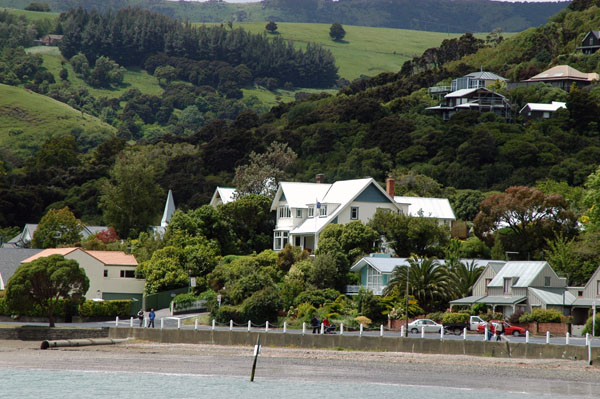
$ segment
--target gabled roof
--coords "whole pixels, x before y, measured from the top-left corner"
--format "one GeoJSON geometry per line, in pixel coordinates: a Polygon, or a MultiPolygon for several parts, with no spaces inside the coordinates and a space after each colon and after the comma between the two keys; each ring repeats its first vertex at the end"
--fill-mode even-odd
{"type": "Polygon", "coordinates": [[[570,292],[563,288],[551,288],[547,287],[541,288],[536,288],[530,287],[528,290],[542,302],[547,305],[563,305],[563,303],[566,305],[572,305],[577,298],[570,292]]]}
{"type": "Polygon", "coordinates": [[[42,251],[41,249],[8,248],[0,248],[0,290],[4,290],[9,278],[10,278],[21,264],[22,261],[42,251]]]}
{"type": "Polygon", "coordinates": [[[504,278],[518,278],[516,282],[511,287],[524,288],[529,287],[538,274],[546,267],[551,269],[546,261],[509,261],[502,267],[498,273],[488,285],[488,287],[503,287],[504,282],[504,278]]]}
{"type": "Polygon", "coordinates": [[[172,191],[173,190],[169,189],[165,206],[162,219],[161,220],[161,227],[167,227],[175,211],[176,210],[174,201],[172,191]]]}
{"type": "MultiPolygon", "coordinates": [[[[19,248],[29,244],[32,240],[35,232],[37,230],[38,224],[25,224],[23,231],[3,245],[3,247],[12,248],[19,248]]],[[[86,239],[90,236],[96,234],[101,231],[107,230],[109,228],[106,226],[94,226],[84,225],[81,234],[82,239],[86,239]]]]}
{"type": "Polygon", "coordinates": [[[597,73],[585,73],[581,72],[574,68],[567,65],[558,65],[540,73],[526,80],[528,82],[562,80],[592,81],[597,80],[599,77],[597,73]]]}
{"type": "Polygon", "coordinates": [[[448,98],[458,98],[465,97],[469,95],[478,91],[485,91],[491,94],[493,94],[502,98],[504,99],[506,98],[502,95],[484,87],[479,87],[481,88],[461,89],[457,90],[448,94],[443,97],[448,98]]]}
{"type": "Polygon", "coordinates": [[[489,80],[494,80],[507,81],[507,79],[491,72],[485,71],[478,71],[466,75],[463,77],[468,77],[472,79],[489,80]]]}
{"type": "MultiPolygon", "coordinates": [[[[369,265],[379,272],[385,274],[392,273],[397,267],[408,265],[408,258],[378,257],[380,256],[365,256],[357,261],[350,269],[351,272],[358,272],[365,266],[369,265]]],[[[474,260],[476,267],[485,267],[490,264],[496,264],[500,261],[477,259],[460,259],[460,262],[469,264],[474,260]]],[[[445,265],[445,260],[441,259],[436,260],[442,265],[445,265]]]]}
{"type": "Polygon", "coordinates": [[[210,204],[215,204],[218,197],[224,205],[235,200],[236,189],[229,187],[223,187],[217,186],[213,195],[211,199],[210,204]]]}
{"type": "MultiPolygon", "coordinates": [[[[583,44],[589,35],[592,34],[596,39],[600,39],[600,31],[595,30],[591,30],[585,35],[581,42],[583,44]]],[[[584,47],[585,47],[585,45],[581,46],[584,47]]]]}
{"type": "Polygon", "coordinates": [[[405,204],[409,204],[408,211],[408,216],[419,217],[422,212],[422,217],[441,219],[454,220],[456,219],[448,199],[444,198],[407,197],[403,196],[395,196],[394,198],[397,203],[405,204]]]}
{"type": "Polygon", "coordinates": [[[531,111],[550,112],[554,112],[562,108],[566,109],[566,102],[554,102],[554,100],[551,104],[537,103],[528,103],[518,112],[521,113],[528,107],[531,111]]]}
{"type": "Polygon", "coordinates": [[[329,207],[327,216],[323,217],[315,216],[316,217],[306,219],[302,224],[289,232],[291,234],[312,234],[320,232],[325,226],[335,220],[340,213],[362,193],[366,189],[372,185],[392,204],[400,211],[399,206],[373,178],[358,179],[338,181],[332,184],[281,182],[271,206],[271,210],[276,210],[282,197],[284,198],[290,208],[307,208],[312,206],[316,206],[317,201],[321,206],[330,204],[335,208],[332,212],[329,207]]]}
{"type": "Polygon", "coordinates": [[[50,248],[42,250],[36,254],[28,258],[23,260],[22,263],[28,263],[42,257],[47,257],[53,255],[62,255],[64,256],[74,251],[80,249],[76,247],[72,247],[70,248],[50,248]]]}

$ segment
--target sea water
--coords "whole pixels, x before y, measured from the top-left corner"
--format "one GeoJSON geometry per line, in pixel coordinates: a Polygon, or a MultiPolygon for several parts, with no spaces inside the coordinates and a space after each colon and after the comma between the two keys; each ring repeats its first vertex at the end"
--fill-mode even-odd
{"type": "Polygon", "coordinates": [[[248,377],[215,376],[186,374],[112,372],[32,369],[0,369],[0,398],[125,398],[263,398],[268,399],[289,398],[293,399],[322,398],[388,398],[441,399],[457,398],[466,399],[481,399],[482,396],[497,399],[522,399],[545,398],[552,399],[573,398],[573,396],[546,395],[537,393],[486,391],[456,388],[424,386],[420,385],[360,383],[287,380],[257,377],[254,382],[250,382],[248,377]]]}

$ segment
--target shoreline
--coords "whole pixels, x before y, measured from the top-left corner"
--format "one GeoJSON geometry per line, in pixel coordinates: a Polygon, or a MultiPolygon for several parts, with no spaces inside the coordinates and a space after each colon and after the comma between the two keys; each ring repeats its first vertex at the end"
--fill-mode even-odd
{"type": "MultiPolygon", "coordinates": [[[[539,360],[477,357],[462,355],[442,355],[390,352],[372,352],[263,347],[258,360],[256,379],[312,381],[319,383],[354,383],[397,384],[427,387],[429,386],[476,390],[505,389],[511,392],[524,392],[536,394],[557,394],[581,398],[586,397],[596,397],[600,389],[600,367],[588,366],[586,361],[558,360],[539,360]]],[[[243,377],[249,377],[252,362],[253,346],[225,346],[198,344],[163,344],[137,340],[121,344],[39,350],[40,342],[12,341],[0,341],[0,368],[38,369],[51,370],[178,374],[243,377]]]]}

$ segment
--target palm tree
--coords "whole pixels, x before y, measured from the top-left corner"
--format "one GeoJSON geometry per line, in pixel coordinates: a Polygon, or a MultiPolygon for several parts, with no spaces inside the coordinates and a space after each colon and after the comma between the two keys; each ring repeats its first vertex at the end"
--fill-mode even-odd
{"type": "Polygon", "coordinates": [[[476,265],[475,259],[470,262],[471,263],[459,262],[449,269],[452,280],[453,292],[455,298],[459,298],[469,296],[472,294],[472,290],[475,283],[485,268],[476,265]]]}
{"type": "Polygon", "coordinates": [[[395,288],[404,296],[406,292],[406,279],[408,273],[408,294],[412,296],[418,301],[420,306],[427,312],[441,307],[449,297],[451,293],[450,283],[451,281],[448,270],[444,265],[440,264],[436,258],[423,258],[413,255],[408,261],[408,265],[399,267],[395,269],[385,291],[385,294],[391,293],[395,288]]]}

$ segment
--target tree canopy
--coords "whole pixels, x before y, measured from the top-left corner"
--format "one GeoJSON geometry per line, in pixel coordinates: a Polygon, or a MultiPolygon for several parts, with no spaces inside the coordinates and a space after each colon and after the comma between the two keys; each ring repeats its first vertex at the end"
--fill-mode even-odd
{"type": "Polygon", "coordinates": [[[7,285],[6,296],[9,308],[18,311],[25,311],[38,305],[47,316],[50,328],[55,326],[55,319],[54,312],[61,299],[77,303],[89,289],[89,280],[84,271],[75,260],[67,260],[61,255],[51,255],[53,256],[39,258],[29,263],[21,265],[9,280],[7,285]]]}
{"type": "Polygon", "coordinates": [[[58,210],[50,209],[47,214],[42,217],[34,234],[31,244],[32,248],[55,248],[68,246],[72,246],[81,241],[81,232],[84,226],[81,221],[77,219],[68,207],[58,210]]]}

